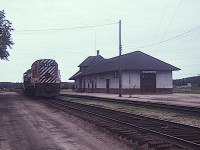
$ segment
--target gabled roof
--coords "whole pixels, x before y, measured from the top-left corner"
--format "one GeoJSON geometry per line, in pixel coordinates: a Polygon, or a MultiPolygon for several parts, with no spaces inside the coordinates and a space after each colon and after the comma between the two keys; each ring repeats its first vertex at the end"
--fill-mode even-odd
{"type": "Polygon", "coordinates": [[[89,67],[97,64],[100,62],[106,60],[100,55],[96,55],[98,56],[90,56],[85,59],[78,67],[86,67],[83,72],[83,70],[80,70],[71,77],[68,79],[73,80],[76,78],[80,76],[85,72],[87,71],[89,67]]]}
{"type": "MultiPolygon", "coordinates": [[[[135,51],[121,56],[121,62],[122,62],[121,66],[122,70],[138,70],[143,71],[141,70],[150,71],[171,71],[180,70],[180,69],[176,67],[162,61],[158,59],[144,53],[140,51],[135,51]]],[[[99,61],[95,63],[89,63],[92,64],[88,66],[87,70],[81,73],[81,75],[95,74],[98,73],[113,71],[115,71],[119,70],[119,56],[108,59],[102,59],[99,61]]],[[[81,64],[83,64],[82,62],[81,64]]]]}
{"type": "Polygon", "coordinates": [[[83,74],[82,73],[79,69],[79,71],[75,73],[72,77],[69,78],[69,80],[73,80],[79,76],[83,74]]]}
{"type": "Polygon", "coordinates": [[[91,65],[91,63],[98,62],[102,60],[104,60],[104,58],[100,55],[96,55],[98,56],[90,56],[83,61],[78,67],[86,67],[91,65]]]}
{"type": "MultiPolygon", "coordinates": [[[[180,70],[180,69],[162,61],[144,53],[139,51],[134,51],[136,52],[129,53],[121,56],[122,68],[122,70],[152,70],[156,71],[160,70],[165,71],[171,71],[180,70]]],[[[108,59],[90,67],[84,74],[91,74],[103,72],[114,71],[119,69],[119,56],[116,57],[108,59]]]]}

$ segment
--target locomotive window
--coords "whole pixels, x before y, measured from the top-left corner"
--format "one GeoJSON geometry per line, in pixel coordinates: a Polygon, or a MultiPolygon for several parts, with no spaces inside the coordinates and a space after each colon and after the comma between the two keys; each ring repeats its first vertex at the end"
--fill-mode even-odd
{"type": "Polygon", "coordinates": [[[37,71],[37,64],[35,64],[35,71],[37,71]]]}
{"type": "Polygon", "coordinates": [[[37,64],[34,64],[32,67],[33,72],[34,71],[37,71],[37,64]]]}
{"type": "Polygon", "coordinates": [[[44,63],[40,63],[40,66],[46,66],[44,67],[52,66],[56,66],[56,64],[54,63],[50,64],[44,63]]]}

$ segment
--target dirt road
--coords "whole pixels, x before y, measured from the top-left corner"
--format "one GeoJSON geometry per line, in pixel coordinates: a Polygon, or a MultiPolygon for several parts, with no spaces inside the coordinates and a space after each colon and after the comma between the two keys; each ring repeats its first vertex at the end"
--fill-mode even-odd
{"type": "Polygon", "coordinates": [[[0,93],[0,150],[119,150],[123,149],[124,150],[129,149],[125,144],[115,139],[109,135],[98,131],[96,127],[91,126],[89,123],[82,121],[75,117],[67,114],[63,112],[49,107],[35,100],[30,99],[18,94],[14,93],[0,93]]]}

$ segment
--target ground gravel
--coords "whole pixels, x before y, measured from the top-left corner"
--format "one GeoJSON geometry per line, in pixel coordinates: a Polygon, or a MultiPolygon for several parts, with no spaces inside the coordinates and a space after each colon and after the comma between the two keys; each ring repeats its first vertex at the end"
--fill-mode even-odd
{"type": "Polygon", "coordinates": [[[122,142],[110,135],[106,133],[101,132],[98,128],[78,118],[65,113],[56,109],[50,107],[40,102],[15,93],[2,93],[1,91],[0,96],[0,150],[123,150],[127,150],[132,149],[126,145],[128,144],[122,142]]]}

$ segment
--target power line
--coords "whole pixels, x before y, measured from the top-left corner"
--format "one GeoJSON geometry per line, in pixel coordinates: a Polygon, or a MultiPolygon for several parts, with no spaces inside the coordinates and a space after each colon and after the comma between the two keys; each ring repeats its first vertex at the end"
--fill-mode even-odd
{"type": "MultiPolygon", "coordinates": [[[[156,33],[153,40],[151,44],[152,46],[155,44],[153,44],[155,41],[160,29],[163,19],[167,11],[169,4],[169,0],[168,0],[164,10],[162,16],[160,20],[159,25],[156,31],[156,33]]],[[[151,47],[150,45],[150,49],[151,51],[151,47]]]]}
{"type": "Polygon", "coordinates": [[[171,19],[170,22],[169,22],[167,27],[162,36],[160,41],[162,41],[164,38],[169,28],[177,13],[179,8],[180,8],[182,1],[183,0],[180,0],[178,5],[174,13],[174,14],[171,19]]]}
{"type": "MultiPolygon", "coordinates": [[[[176,10],[175,10],[173,15],[167,26],[167,27],[164,32],[159,42],[163,41],[165,36],[166,35],[169,28],[177,13],[179,8],[180,8],[182,1],[183,0],[180,0],[177,7],[176,6],[176,10]]],[[[157,48],[156,46],[156,52],[158,48],[159,46],[159,44],[157,48]]]]}
{"type": "Polygon", "coordinates": [[[94,25],[82,26],[76,27],[62,28],[58,28],[44,29],[34,29],[20,30],[16,30],[13,32],[19,32],[17,33],[24,32],[41,32],[54,31],[58,31],[71,30],[78,29],[93,28],[103,26],[107,26],[115,24],[119,24],[117,22],[116,23],[112,23],[104,24],[94,25]]]}
{"type": "MultiPolygon", "coordinates": [[[[197,27],[192,29],[188,31],[173,37],[167,39],[159,42],[157,43],[152,44],[154,45],[151,44],[138,47],[131,47],[134,48],[144,48],[151,47],[152,46],[161,44],[167,42],[171,42],[172,40],[179,39],[185,36],[187,36],[196,30],[200,29],[200,26],[197,27]]],[[[131,48],[130,46],[129,48],[131,48]]]]}

